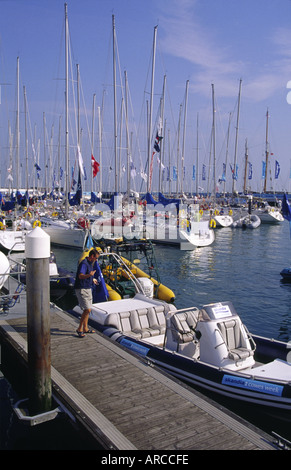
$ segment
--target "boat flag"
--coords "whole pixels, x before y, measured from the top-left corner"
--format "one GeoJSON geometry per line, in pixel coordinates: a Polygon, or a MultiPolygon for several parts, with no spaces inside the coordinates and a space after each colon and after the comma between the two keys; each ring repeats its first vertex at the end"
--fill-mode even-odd
{"type": "Polygon", "coordinates": [[[252,178],[252,171],[253,173],[252,167],[252,163],[248,162],[249,170],[248,175],[248,179],[251,180],[252,178]]]}
{"type": "Polygon", "coordinates": [[[291,208],[288,200],[286,196],[286,194],[283,195],[282,206],[282,214],[285,219],[289,221],[290,233],[290,239],[291,237],[291,208]]]}
{"type": "Polygon", "coordinates": [[[162,124],[161,119],[160,117],[159,122],[158,128],[157,130],[154,144],[154,148],[152,154],[150,165],[149,180],[149,193],[151,190],[152,179],[153,169],[153,160],[155,153],[160,153],[160,143],[163,138],[161,135],[162,129],[162,124]]]}
{"type": "Polygon", "coordinates": [[[95,159],[92,153],[91,156],[91,161],[93,174],[93,178],[96,177],[96,176],[99,171],[99,164],[95,159]]]}
{"type": "Polygon", "coordinates": [[[280,165],[278,161],[276,159],[275,166],[275,179],[278,179],[280,171],[280,165]]]}
{"type": "Polygon", "coordinates": [[[79,144],[77,147],[77,154],[79,166],[80,171],[82,176],[84,177],[84,168],[83,159],[80,149],[79,144]]]}

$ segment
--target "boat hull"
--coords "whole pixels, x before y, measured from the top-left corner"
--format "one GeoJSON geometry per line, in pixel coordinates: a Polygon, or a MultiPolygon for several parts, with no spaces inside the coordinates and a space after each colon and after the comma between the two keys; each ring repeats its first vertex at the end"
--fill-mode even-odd
{"type": "MultiPolygon", "coordinates": [[[[156,346],[130,337],[122,334],[112,327],[105,327],[93,321],[94,326],[107,336],[113,339],[132,352],[144,358],[164,371],[191,386],[198,387],[212,393],[238,401],[262,407],[263,411],[273,412],[278,416],[283,412],[286,419],[291,420],[291,385],[264,379],[260,380],[252,378],[250,375],[234,372],[207,364],[200,361],[191,359],[156,346]]],[[[270,360],[286,361],[286,356],[288,352],[285,344],[257,336],[253,336],[257,346],[256,355],[258,359],[264,358],[270,360]]]]}

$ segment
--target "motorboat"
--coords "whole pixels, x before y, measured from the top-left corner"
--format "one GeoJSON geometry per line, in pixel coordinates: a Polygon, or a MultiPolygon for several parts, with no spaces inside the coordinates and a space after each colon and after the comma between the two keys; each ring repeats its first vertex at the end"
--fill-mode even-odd
{"type": "MultiPolygon", "coordinates": [[[[135,242],[121,243],[111,248],[113,251],[102,252],[100,247],[97,248],[100,253],[100,256],[98,261],[108,294],[108,300],[119,300],[123,298],[130,298],[134,297],[136,293],[144,293],[149,297],[160,299],[169,303],[173,303],[175,299],[175,293],[161,282],[157,272],[157,278],[154,278],[154,262],[153,257],[148,254],[152,247],[146,242],[137,241],[135,242]],[[145,256],[149,274],[146,271],[146,266],[143,271],[138,265],[141,260],[137,257],[132,261],[120,255],[126,253],[127,257],[132,253],[137,253],[138,251],[142,252],[145,256]]],[[[79,261],[85,258],[89,254],[90,248],[83,251],[79,261]]]]}
{"type": "Polygon", "coordinates": [[[244,216],[233,222],[232,226],[233,228],[252,229],[258,228],[261,224],[261,220],[259,216],[253,213],[252,214],[248,214],[244,216]]]}
{"type": "MultiPolygon", "coordinates": [[[[291,410],[291,375],[290,346],[283,342],[250,334],[242,322],[232,303],[227,301],[209,304],[201,308],[193,307],[178,309],[172,304],[156,300],[139,293],[133,299],[124,299],[114,302],[93,303],[90,320],[96,329],[132,352],[145,358],[148,363],[156,366],[186,383],[237,401],[255,405],[265,411],[272,411],[279,415],[282,411],[286,419],[291,410]]],[[[77,305],[72,312],[77,316],[81,315],[81,310],[77,305]]]]}
{"type": "Polygon", "coordinates": [[[281,277],[282,275],[283,280],[291,282],[291,267],[287,267],[289,268],[284,268],[280,273],[281,277]]]}

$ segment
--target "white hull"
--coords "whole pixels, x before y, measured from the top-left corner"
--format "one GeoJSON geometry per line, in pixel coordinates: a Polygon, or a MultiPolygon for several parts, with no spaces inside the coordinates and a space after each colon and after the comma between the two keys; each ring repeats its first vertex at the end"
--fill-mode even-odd
{"type": "Polygon", "coordinates": [[[227,215],[218,215],[213,217],[216,223],[216,227],[230,227],[233,223],[233,219],[231,216],[227,215]]]}
{"type": "Polygon", "coordinates": [[[260,217],[261,221],[261,223],[266,224],[274,224],[272,225],[280,224],[285,221],[280,211],[272,208],[272,209],[263,211],[259,210],[255,211],[254,213],[260,217]]]}
{"type": "Polygon", "coordinates": [[[258,228],[261,224],[261,222],[260,217],[254,214],[250,214],[252,215],[247,215],[241,218],[234,222],[232,226],[235,228],[248,228],[253,229],[258,228]]]}
{"type": "Polygon", "coordinates": [[[4,250],[16,252],[24,252],[25,250],[25,235],[30,232],[24,231],[20,231],[6,230],[4,231],[0,231],[0,245],[4,250]]]}
{"type": "Polygon", "coordinates": [[[211,245],[215,239],[215,235],[213,230],[209,228],[208,221],[194,222],[191,221],[191,227],[190,231],[177,227],[178,226],[164,224],[150,225],[146,224],[145,229],[146,237],[157,243],[163,244],[178,245],[181,249],[188,250],[194,249],[198,247],[203,247],[211,245]]]}
{"type": "Polygon", "coordinates": [[[41,228],[50,236],[50,240],[52,244],[66,247],[73,248],[83,249],[85,240],[87,234],[86,230],[74,227],[64,221],[52,221],[41,219],[41,228]]]}

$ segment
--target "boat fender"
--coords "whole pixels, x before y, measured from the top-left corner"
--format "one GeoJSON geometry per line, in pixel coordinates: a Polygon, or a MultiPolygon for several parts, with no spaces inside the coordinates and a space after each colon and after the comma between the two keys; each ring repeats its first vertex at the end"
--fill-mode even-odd
{"type": "Polygon", "coordinates": [[[232,216],[233,214],[233,212],[230,208],[229,213],[229,215],[232,216]]]}
{"type": "Polygon", "coordinates": [[[210,224],[210,228],[215,228],[216,226],[216,221],[213,219],[211,219],[210,222],[209,226],[210,224]]]}
{"type": "Polygon", "coordinates": [[[41,227],[41,223],[40,220],[35,220],[33,223],[33,228],[38,227],[36,226],[41,227]]]}
{"type": "Polygon", "coordinates": [[[4,230],[4,226],[3,222],[0,221],[0,230],[4,230]]]}
{"type": "Polygon", "coordinates": [[[203,213],[203,211],[204,210],[200,209],[199,213],[202,217],[203,213]]]}

